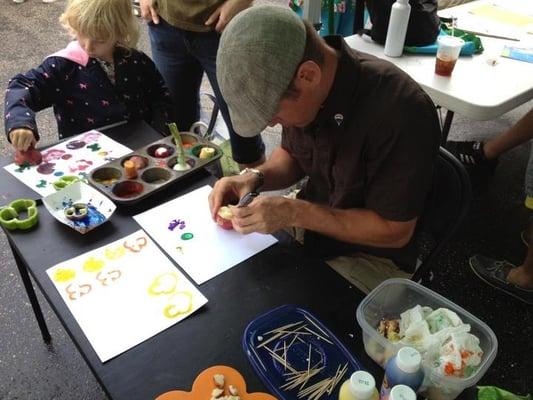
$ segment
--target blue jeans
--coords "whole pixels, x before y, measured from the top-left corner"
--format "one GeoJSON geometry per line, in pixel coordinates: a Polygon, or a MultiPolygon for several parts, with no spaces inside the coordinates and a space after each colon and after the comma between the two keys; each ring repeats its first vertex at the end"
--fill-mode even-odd
{"type": "Polygon", "coordinates": [[[178,128],[185,131],[200,118],[200,110],[199,91],[204,70],[205,71],[215,94],[223,117],[229,129],[233,158],[237,162],[243,164],[253,163],[261,158],[266,150],[259,132],[257,136],[252,138],[244,138],[235,133],[230,118],[227,106],[221,95],[216,76],[216,55],[219,43],[220,34],[214,31],[203,33],[182,30],[171,25],[160,18],[160,24],[149,23],[149,33],[153,58],[157,67],[162,75],[174,99],[176,107],[176,114],[178,128]]]}

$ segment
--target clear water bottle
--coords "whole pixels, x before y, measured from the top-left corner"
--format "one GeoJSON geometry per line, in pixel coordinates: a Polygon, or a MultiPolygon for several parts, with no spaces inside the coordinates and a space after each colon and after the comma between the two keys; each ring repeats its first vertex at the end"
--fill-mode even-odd
{"type": "Polygon", "coordinates": [[[384,55],[391,57],[398,57],[402,56],[409,19],[411,8],[407,0],[397,0],[392,6],[385,44],[384,55]]]}

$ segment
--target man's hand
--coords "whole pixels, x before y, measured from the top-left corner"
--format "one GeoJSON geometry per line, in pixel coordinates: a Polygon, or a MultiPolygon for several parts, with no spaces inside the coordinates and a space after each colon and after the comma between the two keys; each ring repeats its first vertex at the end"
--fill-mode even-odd
{"type": "Polygon", "coordinates": [[[209,205],[213,220],[216,221],[216,216],[220,207],[230,204],[236,204],[241,197],[254,190],[256,183],[256,174],[246,174],[244,175],[240,175],[228,177],[224,177],[217,181],[208,197],[209,205]]]}
{"type": "Polygon", "coordinates": [[[212,13],[209,17],[205,23],[205,25],[211,25],[216,24],[214,29],[218,32],[222,32],[225,27],[231,20],[231,19],[241,11],[249,7],[251,3],[251,0],[227,0],[212,13]]]}
{"type": "Polygon", "coordinates": [[[274,232],[287,227],[292,226],[292,218],[293,214],[291,205],[293,200],[287,199],[283,197],[276,197],[258,196],[249,206],[243,207],[231,207],[231,211],[233,215],[232,222],[234,229],[239,232],[245,234],[256,232],[267,234],[274,232]]]}
{"type": "Polygon", "coordinates": [[[31,145],[36,143],[35,137],[32,130],[24,128],[19,128],[17,129],[13,129],[9,134],[10,139],[11,143],[15,150],[26,151],[31,145]]]}
{"type": "Polygon", "coordinates": [[[141,17],[147,22],[151,21],[155,24],[159,24],[159,17],[154,7],[153,6],[153,0],[140,0],[141,17]]]}

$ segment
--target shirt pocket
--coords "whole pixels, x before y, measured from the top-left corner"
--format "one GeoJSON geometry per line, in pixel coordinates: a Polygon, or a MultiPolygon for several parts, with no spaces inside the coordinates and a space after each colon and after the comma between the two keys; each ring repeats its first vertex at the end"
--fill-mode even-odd
{"type": "Polygon", "coordinates": [[[311,176],[313,171],[313,151],[309,147],[305,147],[297,146],[292,145],[290,149],[286,149],[290,154],[297,162],[300,167],[306,175],[311,176]]]}

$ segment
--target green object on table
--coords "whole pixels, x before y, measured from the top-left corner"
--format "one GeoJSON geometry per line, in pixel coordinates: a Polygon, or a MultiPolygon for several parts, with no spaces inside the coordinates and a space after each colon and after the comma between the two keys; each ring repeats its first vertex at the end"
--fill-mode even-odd
{"type": "Polygon", "coordinates": [[[80,181],[80,178],[77,176],[69,175],[65,175],[61,177],[56,181],[54,183],[53,181],[52,185],[56,191],[58,191],[73,183],[80,181]]]}
{"type": "Polygon", "coordinates": [[[532,395],[528,394],[527,396],[523,396],[517,395],[500,388],[493,386],[478,386],[478,397],[477,395],[478,400],[533,400],[532,395]]]}
{"type": "Polygon", "coordinates": [[[171,133],[174,138],[176,144],[177,152],[177,164],[182,167],[186,166],[185,152],[179,131],[176,124],[171,122],[168,126],[171,133]]]}
{"type": "Polygon", "coordinates": [[[484,50],[481,40],[477,35],[455,28],[453,30],[450,28],[445,24],[441,24],[441,30],[449,35],[457,37],[462,39],[466,42],[472,42],[474,47],[474,54],[481,54],[484,50]]]}
{"type": "Polygon", "coordinates": [[[8,230],[14,230],[18,229],[23,230],[28,230],[38,223],[38,212],[36,202],[30,199],[18,199],[13,201],[5,207],[0,210],[0,224],[8,230]],[[22,219],[18,218],[21,212],[27,212],[26,218],[22,219]]]}
{"type": "Polygon", "coordinates": [[[72,206],[65,208],[64,213],[67,219],[74,220],[80,220],[86,218],[88,213],[88,205],[85,203],[74,203],[76,204],[72,204],[72,206]]]}

